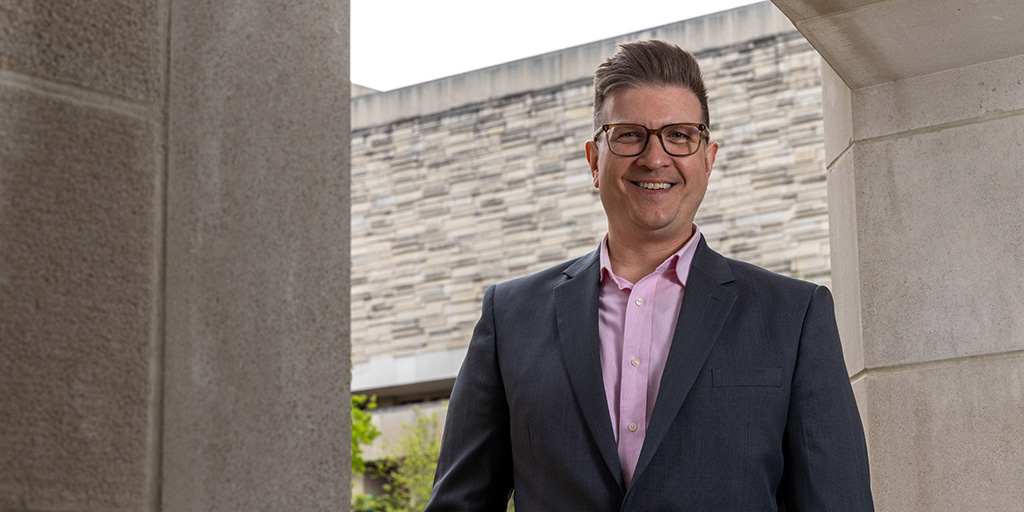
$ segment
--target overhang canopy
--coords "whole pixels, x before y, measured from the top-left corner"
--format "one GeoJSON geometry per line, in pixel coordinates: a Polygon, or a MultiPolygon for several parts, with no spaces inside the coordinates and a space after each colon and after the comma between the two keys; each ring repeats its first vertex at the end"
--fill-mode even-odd
{"type": "Polygon", "coordinates": [[[805,37],[848,85],[854,89],[947,70],[1024,54],[1024,0],[773,0],[774,4],[787,15],[805,37]]]}

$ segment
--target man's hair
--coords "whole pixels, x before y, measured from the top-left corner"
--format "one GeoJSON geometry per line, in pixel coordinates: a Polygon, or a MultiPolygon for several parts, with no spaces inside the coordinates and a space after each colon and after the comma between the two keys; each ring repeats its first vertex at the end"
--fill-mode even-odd
{"type": "Polygon", "coordinates": [[[618,89],[626,87],[655,86],[678,86],[687,89],[695,94],[700,103],[702,112],[701,123],[710,124],[707,97],[707,92],[697,60],[692,54],[676,45],[659,40],[643,40],[620,44],[617,52],[602,63],[594,73],[595,94],[594,105],[594,130],[605,124],[603,106],[607,97],[618,89]]]}

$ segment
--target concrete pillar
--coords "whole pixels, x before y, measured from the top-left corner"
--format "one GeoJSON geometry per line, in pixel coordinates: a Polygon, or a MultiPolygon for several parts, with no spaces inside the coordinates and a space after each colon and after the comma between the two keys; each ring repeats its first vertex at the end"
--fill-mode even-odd
{"type": "Polygon", "coordinates": [[[159,468],[162,277],[164,87],[166,10],[151,0],[125,10],[113,2],[93,2],[88,9],[71,2],[4,2],[0,8],[0,510],[153,510],[159,499],[159,468]]]}
{"type": "Polygon", "coordinates": [[[348,3],[326,0],[261,2],[176,0],[172,6],[168,152],[167,291],[163,482],[163,511],[232,510],[345,510],[349,504],[349,206],[348,3]]]}
{"type": "Polygon", "coordinates": [[[16,2],[0,10],[0,511],[344,510],[349,503],[348,422],[349,343],[348,336],[348,2],[220,2],[214,7],[190,0],[146,0],[126,6],[123,2],[16,2]]]}
{"type": "Polygon", "coordinates": [[[878,511],[1019,510],[1024,500],[1024,255],[1024,87],[1024,43],[1015,20],[1024,19],[1024,4],[1014,1],[961,2],[950,0],[872,2],[775,1],[824,57],[823,80],[833,276],[840,327],[867,430],[875,500],[878,511]]]}

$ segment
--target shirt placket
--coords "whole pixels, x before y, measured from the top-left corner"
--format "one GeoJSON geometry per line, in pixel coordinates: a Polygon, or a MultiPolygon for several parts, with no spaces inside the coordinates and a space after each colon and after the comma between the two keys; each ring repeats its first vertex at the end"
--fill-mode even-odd
{"type": "Polygon", "coordinates": [[[620,436],[619,455],[624,464],[625,477],[628,482],[636,465],[646,432],[647,420],[646,416],[649,364],[649,357],[651,349],[652,309],[650,302],[654,298],[653,279],[643,279],[630,291],[625,316],[621,370],[618,431],[620,436]]]}

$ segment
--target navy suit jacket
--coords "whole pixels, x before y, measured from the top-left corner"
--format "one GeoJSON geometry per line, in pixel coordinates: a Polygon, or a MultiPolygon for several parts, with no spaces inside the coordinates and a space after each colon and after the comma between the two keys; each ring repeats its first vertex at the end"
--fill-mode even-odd
{"type": "Polygon", "coordinates": [[[873,511],[864,434],[843,358],[829,290],[724,257],[709,249],[702,237],[695,254],[661,384],[633,480],[628,490],[624,485],[602,380],[598,335],[599,251],[529,276],[492,286],[485,292],[481,316],[451,396],[434,489],[427,511],[503,511],[514,488],[517,512],[546,511],[857,511],[873,511]]]}

